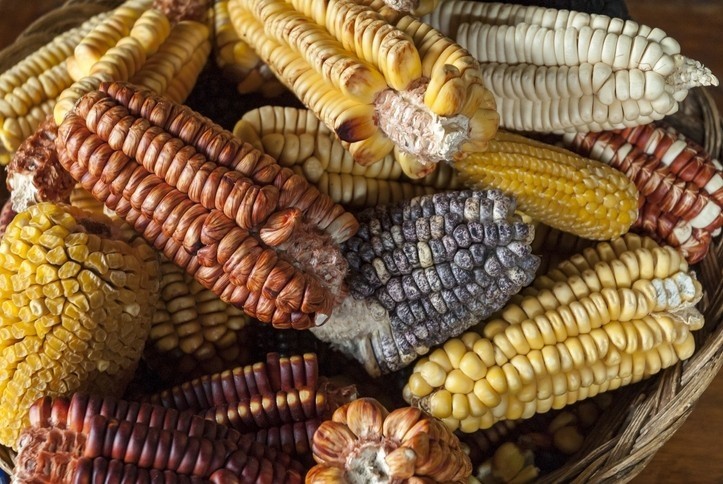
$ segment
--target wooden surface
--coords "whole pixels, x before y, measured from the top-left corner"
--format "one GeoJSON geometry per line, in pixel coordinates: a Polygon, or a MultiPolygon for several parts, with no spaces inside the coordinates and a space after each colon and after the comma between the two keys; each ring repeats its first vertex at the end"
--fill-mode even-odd
{"type": "MultiPolygon", "coordinates": [[[[632,483],[637,484],[659,483],[663,484],[684,483],[688,484],[707,483],[723,484],[723,378],[723,374],[719,374],[695,407],[694,411],[684,425],[658,453],[645,470],[632,483]]],[[[697,0],[629,0],[628,4],[631,15],[640,22],[661,28],[680,42],[684,54],[701,62],[712,69],[719,77],[723,78],[723,58],[719,47],[723,42],[723,0],[697,0]]],[[[62,2],[58,0],[0,0],[0,48],[10,43],[24,27],[47,9],[62,2]]],[[[719,108],[723,109],[723,89],[719,88],[714,91],[719,108]]]]}

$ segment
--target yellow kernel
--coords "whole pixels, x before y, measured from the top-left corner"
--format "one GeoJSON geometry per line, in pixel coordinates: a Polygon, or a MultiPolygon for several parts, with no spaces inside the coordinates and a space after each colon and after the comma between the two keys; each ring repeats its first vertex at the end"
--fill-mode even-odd
{"type": "Polygon", "coordinates": [[[565,454],[571,455],[577,452],[582,446],[584,442],[584,436],[573,426],[566,426],[557,430],[553,435],[553,442],[556,448],[565,454]]]}
{"type": "Polygon", "coordinates": [[[462,394],[454,393],[452,396],[452,417],[459,420],[465,419],[469,417],[470,415],[469,401],[468,400],[466,394],[462,394]]]}
{"type": "Polygon", "coordinates": [[[418,365],[418,372],[425,381],[432,387],[441,387],[445,382],[447,375],[447,373],[443,367],[433,361],[428,360],[418,365]]]}
{"type": "Polygon", "coordinates": [[[473,380],[477,380],[484,377],[487,371],[487,368],[476,353],[468,351],[460,361],[460,369],[465,375],[473,380]]]}
{"type": "Polygon", "coordinates": [[[62,279],[70,279],[75,277],[81,271],[81,267],[77,262],[68,261],[62,265],[58,271],[58,276],[62,279]]]}
{"type": "Polygon", "coordinates": [[[42,291],[43,295],[47,298],[55,298],[63,295],[63,289],[60,281],[55,281],[42,287],[42,291]]]}
{"type": "Polygon", "coordinates": [[[437,348],[436,350],[432,351],[428,357],[428,360],[433,362],[437,364],[442,367],[445,373],[451,371],[453,367],[449,359],[445,350],[441,348],[437,348]]]}
{"type": "Polygon", "coordinates": [[[79,291],[79,283],[74,279],[62,279],[61,284],[64,297],[68,297],[75,293],[79,291]]]}
{"type": "Polygon", "coordinates": [[[52,264],[57,266],[61,266],[63,264],[68,260],[63,246],[57,247],[47,252],[46,257],[47,261],[52,264]]]}
{"type": "Polygon", "coordinates": [[[74,246],[69,246],[67,249],[68,256],[73,260],[79,262],[85,262],[89,254],[89,248],[85,245],[78,245],[74,246]]]}
{"type": "Polygon", "coordinates": [[[102,280],[95,274],[87,269],[82,269],[78,274],[77,278],[80,284],[81,290],[86,293],[88,293],[99,290],[102,284],[102,280]]]}
{"type": "Polygon", "coordinates": [[[474,382],[459,369],[455,369],[448,373],[445,382],[445,388],[452,393],[457,394],[465,394],[471,392],[474,386],[474,382]]]}
{"type": "Polygon", "coordinates": [[[486,379],[476,381],[473,390],[476,397],[488,408],[492,408],[496,406],[500,403],[501,399],[500,395],[497,393],[486,379]]]}
{"type": "Polygon", "coordinates": [[[45,306],[49,309],[50,313],[56,316],[61,315],[65,301],[65,298],[61,297],[52,299],[48,298],[45,299],[45,306]]]}
{"type": "Polygon", "coordinates": [[[108,265],[102,252],[94,252],[89,254],[85,262],[87,266],[94,270],[98,272],[102,275],[107,273],[109,269],[108,265]]]}
{"type": "Polygon", "coordinates": [[[473,351],[487,367],[493,366],[495,363],[495,353],[494,348],[490,340],[486,338],[482,338],[474,343],[473,351]]]}
{"type": "MultiPolygon", "coordinates": [[[[43,263],[46,261],[46,257],[47,251],[38,245],[34,245],[28,250],[26,250],[26,254],[24,255],[28,260],[34,264],[38,265],[43,263]]],[[[23,257],[23,255],[19,254],[12,248],[10,249],[17,255],[23,257]]],[[[14,242],[13,247],[16,246],[14,242]]]]}
{"type": "Polygon", "coordinates": [[[449,417],[452,415],[452,395],[448,390],[441,389],[432,394],[429,398],[429,409],[431,414],[436,417],[441,419],[449,417]]]}
{"type": "Polygon", "coordinates": [[[66,246],[83,246],[87,245],[88,241],[88,234],[83,232],[79,232],[70,234],[65,238],[66,246]]]}
{"type": "Polygon", "coordinates": [[[413,373],[409,378],[408,385],[409,389],[415,397],[423,397],[429,395],[433,391],[433,387],[428,384],[424,379],[420,373],[413,373]]]}
{"type": "Polygon", "coordinates": [[[464,344],[459,338],[454,338],[447,341],[443,346],[445,352],[446,352],[450,362],[453,368],[459,368],[459,363],[462,358],[466,352],[466,348],[464,344]]]}
{"type": "Polygon", "coordinates": [[[86,295],[82,293],[75,293],[67,298],[68,302],[77,308],[80,312],[87,313],[90,309],[90,304],[86,295]]]}
{"type": "MultiPolygon", "coordinates": [[[[52,249],[63,245],[63,238],[50,232],[51,231],[46,231],[38,238],[38,243],[47,248],[52,249]]],[[[54,228],[58,226],[52,227],[54,228]]]]}

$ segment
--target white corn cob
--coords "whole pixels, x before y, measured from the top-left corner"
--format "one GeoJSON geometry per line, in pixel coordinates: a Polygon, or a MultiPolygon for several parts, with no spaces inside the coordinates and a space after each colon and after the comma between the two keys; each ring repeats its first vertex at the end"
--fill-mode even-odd
{"type": "Polygon", "coordinates": [[[597,131],[631,127],[648,123],[674,113],[692,86],[718,85],[717,78],[698,62],[682,56],[679,43],[660,29],[641,25],[633,21],[580,12],[495,3],[482,3],[460,0],[450,0],[424,19],[464,46],[480,61],[486,87],[492,91],[498,104],[502,126],[521,131],[556,132],[597,131]]]}

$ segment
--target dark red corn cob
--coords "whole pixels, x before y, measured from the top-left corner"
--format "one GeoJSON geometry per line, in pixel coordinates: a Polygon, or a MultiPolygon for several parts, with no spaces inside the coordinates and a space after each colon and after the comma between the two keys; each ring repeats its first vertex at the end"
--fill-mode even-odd
{"type": "Polygon", "coordinates": [[[201,478],[195,482],[213,481],[219,470],[225,470],[224,476],[237,479],[225,482],[300,482],[303,469],[299,463],[291,460],[287,454],[265,447],[249,439],[242,439],[236,445],[232,441],[190,436],[184,432],[153,427],[141,423],[119,420],[93,415],[79,432],[69,428],[45,427],[30,427],[21,434],[18,462],[18,476],[34,480],[52,482],[90,482],[92,475],[107,476],[104,482],[137,481],[150,479],[150,470],[160,471],[155,476],[165,476],[164,471],[171,471],[167,478],[173,483],[173,475],[201,478]],[[247,475],[254,478],[250,481],[246,480],[247,475]],[[78,462],[82,457],[88,460],[78,462]]]}
{"type": "Polygon", "coordinates": [[[337,302],[345,296],[344,279],[346,264],[337,244],[351,236],[359,226],[354,217],[303,179],[190,109],[123,83],[110,83],[81,98],[59,128],[57,142],[59,161],[83,187],[129,223],[155,247],[223,299],[262,321],[281,328],[307,328],[326,319],[337,302]]]}
{"type": "Polygon", "coordinates": [[[632,228],[658,240],[679,248],[691,263],[700,261],[705,255],[712,239],[723,227],[723,179],[719,165],[699,146],[671,128],[665,128],[660,125],[645,125],[620,131],[572,134],[564,137],[566,145],[579,154],[603,161],[624,172],[635,184],[641,194],[642,202],[638,219],[632,228]]]}
{"type": "Polygon", "coordinates": [[[257,363],[198,378],[147,397],[147,401],[166,407],[197,412],[221,405],[231,405],[250,399],[256,395],[270,395],[277,392],[303,388],[318,388],[319,382],[317,357],[314,353],[281,358],[277,353],[269,353],[265,363],[257,363]]]}

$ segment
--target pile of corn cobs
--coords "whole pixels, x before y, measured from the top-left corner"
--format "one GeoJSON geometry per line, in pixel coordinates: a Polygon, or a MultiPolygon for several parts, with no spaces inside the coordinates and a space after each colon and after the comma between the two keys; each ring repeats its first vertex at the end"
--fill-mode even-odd
{"type": "Polygon", "coordinates": [[[694,354],[692,331],[703,327],[703,318],[695,308],[704,291],[688,264],[700,261],[723,224],[720,165],[693,142],[655,122],[676,111],[690,89],[718,82],[708,70],[680,54],[678,44],[665,33],[631,21],[572,11],[463,1],[319,0],[129,0],[51,41],[0,76],[0,140],[13,157],[6,176],[12,199],[4,208],[0,261],[0,443],[18,452],[10,471],[17,482],[451,482],[527,482],[576,451],[601,411],[588,400],[561,413],[561,408],[652,375],[694,354]],[[268,104],[286,89],[309,109],[265,106],[251,111],[246,94],[260,93],[268,104]],[[564,140],[589,158],[499,128],[567,134],[564,140]],[[238,103],[233,134],[212,121],[238,103]],[[537,426],[516,423],[540,413],[537,426]]]}

